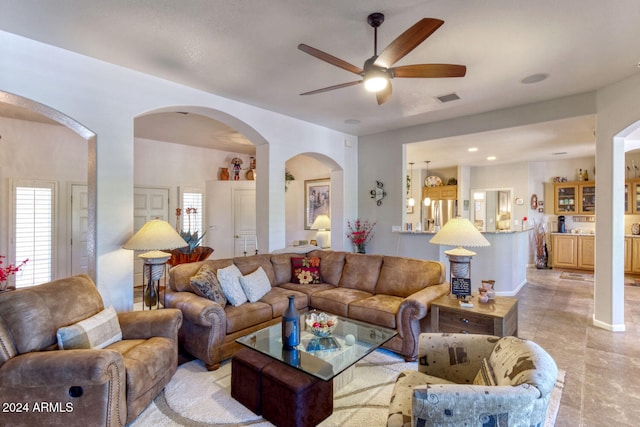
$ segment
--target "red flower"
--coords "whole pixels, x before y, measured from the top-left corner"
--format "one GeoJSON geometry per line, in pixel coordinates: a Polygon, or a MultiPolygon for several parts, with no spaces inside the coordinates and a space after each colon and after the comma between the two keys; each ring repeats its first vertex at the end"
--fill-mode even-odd
{"type": "Polygon", "coordinates": [[[373,229],[376,223],[370,224],[366,219],[363,223],[360,219],[356,219],[352,227],[352,222],[348,221],[348,227],[350,231],[347,236],[351,241],[353,245],[360,245],[365,244],[372,238],[373,234],[373,229]]]}
{"type": "Polygon", "coordinates": [[[14,264],[10,264],[6,267],[1,267],[3,263],[2,259],[7,257],[3,256],[0,256],[0,283],[2,282],[6,282],[9,276],[14,274],[18,272],[28,261],[26,258],[20,265],[16,266],[14,264]]]}

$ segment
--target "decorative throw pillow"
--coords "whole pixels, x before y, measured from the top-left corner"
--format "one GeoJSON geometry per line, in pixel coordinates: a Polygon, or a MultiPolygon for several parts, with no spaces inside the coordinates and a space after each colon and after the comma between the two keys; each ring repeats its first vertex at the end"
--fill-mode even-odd
{"type": "Polygon", "coordinates": [[[118,319],[117,314],[114,308],[111,306],[93,316],[69,326],[59,328],[56,334],[59,348],[64,350],[67,349],[90,349],[95,348],[99,349],[104,348],[113,343],[122,340],[122,334],[118,319]]]}
{"type": "Polygon", "coordinates": [[[196,275],[190,278],[190,285],[194,292],[195,293],[200,296],[211,300],[219,304],[224,307],[226,304],[227,300],[224,294],[221,286],[217,278],[216,273],[209,265],[204,264],[197,273],[196,275]]]}
{"type": "Polygon", "coordinates": [[[217,270],[217,278],[222,288],[224,294],[229,303],[230,303],[234,306],[238,306],[248,301],[247,298],[241,286],[239,279],[242,275],[239,269],[233,263],[230,266],[217,270]]]}
{"type": "Polygon", "coordinates": [[[240,282],[245,294],[250,302],[255,302],[259,300],[271,290],[271,284],[266,273],[262,267],[258,267],[253,273],[240,277],[240,282]]]}
{"type": "Polygon", "coordinates": [[[320,272],[320,257],[304,257],[302,258],[291,258],[292,272],[292,283],[299,284],[317,284],[322,283],[322,280],[320,272]]]}
{"type": "Polygon", "coordinates": [[[493,370],[489,364],[487,358],[483,358],[481,368],[474,379],[473,384],[478,385],[495,386],[496,384],[495,378],[493,370]]]}

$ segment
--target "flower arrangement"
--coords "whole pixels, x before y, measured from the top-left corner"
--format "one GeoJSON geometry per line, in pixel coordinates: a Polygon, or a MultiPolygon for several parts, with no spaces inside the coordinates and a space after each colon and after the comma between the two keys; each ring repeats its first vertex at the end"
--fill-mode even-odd
{"type": "Polygon", "coordinates": [[[545,220],[538,222],[534,222],[533,228],[533,232],[531,236],[531,240],[533,245],[534,258],[535,264],[537,269],[543,269],[547,268],[548,258],[548,254],[546,244],[546,237],[547,229],[545,220]]]}
{"type": "Polygon", "coordinates": [[[0,291],[2,291],[15,288],[8,286],[8,280],[9,276],[13,275],[19,271],[28,261],[26,258],[22,263],[17,266],[10,264],[5,267],[2,267],[3,261],[2,259],[7,257],[3,256],[0,256],[0,291]]]}
{"type": "Polygon", "coordinates": [[[373,236],[373,229],[377,223],[369,223],[369,220],[361,221],[360,219],[356,219],[354,223],[348,220],[348,225],[349,233],[347,233],[347,237],[351,240],[352,244],[356,246],[361,246],[366,244],[373,236]]]}

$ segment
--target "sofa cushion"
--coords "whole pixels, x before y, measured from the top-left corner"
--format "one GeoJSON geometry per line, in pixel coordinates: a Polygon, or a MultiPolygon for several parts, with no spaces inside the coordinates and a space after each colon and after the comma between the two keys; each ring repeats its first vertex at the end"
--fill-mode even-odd
{"type": "Polygon", "coordinates": [[[321,263],[321,258],[317,257],[291,257],[291,268],[292,272],[291,279],[291,283],[302,284],[318,284],[322,282],[320,267],[321,263]]]}
{"type": "Polygon", "coordinates": [[[208,299],[214,301],[224,307],[226,305],[227,301],[221,286],[217,278],[216,271],[211,268],[208,264],[204,264],[200,269],[196,275],[190,278],[190,284],[195,294],[208,299]]]}
{"type": "Polygon", "coordinates": [[[342,276],[345,263],[345,259],[346,253],[341,251],[333,251],[313,250],[306,255],[310,257],[319,257],[321,260],[320,271],[323,282],[338,285],[342,276]]]}
{"type": "Polygon", "coordinates": [[[99,349],[104,348],[113,343],[122,340],[122,333],[115,308],[111,306],[106,309],[86,319],[69,326],[59,328],[57,332],[58,347],[61,349],[88,349],[95,348],[99,349]]]}
{"type": "Polygon", "coordinates": [[[218,269],[227,267],[234,262],[230,259],[220,259],[218,260],[210,260],[188,263],[179,264],[171,268],[169,272],[169,285],[172,290],[179,292],[189,291],[193,293],[190,282],[190,278],[197,274],[200,268],[204,265],[208,265],[213,271],[217,272],[218,269]]]}
{"type": "Polygon", "coordinates": [[[271,285],[267,276],[262,267],[258,267],[254,272],[240,277],[240,283],[244,292],[246,295],[249,302],[255,302],[259,300],[271,290],[271,285]]]}
{"type": "Polygon", "coordinates": [[[236,307],[227,305],[225,308],[226,326],[226,334],[228,335],[234,333],[270,320],[273,318],[272,311],[272,307],[268,304],[261,301],[253,303],[246,303],[236,307]]]}
{"type": "Polygon", "coordinates": [[[342,275],[339,283],[339,287],[355,289],[374,294],[380,271],[383,259],[382,255],[368,255],[347,253],[345,257],[345,263],[342,275]]]}
{"type": "Polygon", "coordinates": [[[248,301],[239,280],[242,274],[238,268],[233,264],[232,264],[227,267],[218,269],[217,273],[217,277],[225,295],[230,304],[234,306],[238,306],[248,301]]]}
{"type": "Polygon", "coordinates": [[[414,293],[429,286],[436,285],[444,281],[444,272],[442,264],[438,262],[391,256],[384,256],[377,283],[375,289],[375,294],[383,294],[392,295],[405,298],[414,293]]]}
{"type": "Polygon", "coordinates": [[[272,286],[276,283],[275,275],[271,261],[271,254],[258,254],[260,255],[255,255],[243,257],[237,257],[233,259],[234,264],[236,265],[243,275],[249,274],[255,271],[258,267],[262,267],[268,278],[272,286]]]}
{"type": "Polygon", "coordinates": [[[493,370],[488,361],[487,358],[483,358],[482,362],[481,367],[473,381],[473,384],[476,385],[495,386],[496,384],[495,378],[493,370]]]}
{"type": "Polygon", "coordinates": [[[537,387],[542,396],[546,396],[553,390],[557,377],[557,366],[551,357],[536,343],[516,337],[508,336],[499,339],[489,358],[489,363],[493,369],[497,385],[512,385],[529,384],[537,387]]]}
{"type": "Polygon", "coordinates": [[[371,294],[357,289],[343,288],[338,287],[336,288],[316,292],[311,295],[311,306],[315,309],[339,315],[344,317],[348,317],[349,311],[349,304],[354,301],[367,298],[371,296],[371,294]]]}
{"type": "Polygon", "coordinates": [[[276,288],[292,290],[303,293],[309,296],[309,297],[313,294],[317,292],[329,289],[335,289],[336,285],[329,284],[325,283],[317,284],[310,284],[306,285],[289,283],[283,283],[276,288]]]}
{"type": "MultiPolygon", "coordinates": [[[[287,308],[289,303],[288,296],[293,295],[294,297],[294,306],[301,312],[307,311],[309,304],[309,298],[305,293],[294,290],[290,290],[279,287],[273,287],[267,294],[262,297],[260,301],[270,305],[272,309],[272,318],[281,317],[284,312],[287,308]]],[[[291,285],[298,287],[303,285],[291,285]]],[[[308,285],[311,286],[320,286],[318,285],[308,285]]]]}
{"type": "Polygon", "coordinates": [[[281,254],[271,254],[271,263],[274,271],[275,279],[275,285],[279,285],[285,283],[290,283],[292,271],[291,266],[291,257],[297,257],[300,255],[288,253],[283,253],[281,254]]]}
{"type": "Polygon", "coordinates": [[[403,300],[403,298],[390,295],[375,295],[366,298],[351,302],[348,309],[348,317],[356,320],[360,320],[377,325],[393,329],[397,329],[396,315],[403,300]]]}

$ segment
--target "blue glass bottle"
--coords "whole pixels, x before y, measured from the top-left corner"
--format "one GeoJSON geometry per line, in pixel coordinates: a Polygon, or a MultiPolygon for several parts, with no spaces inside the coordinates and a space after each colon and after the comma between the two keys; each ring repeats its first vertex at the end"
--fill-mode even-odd
{"type": "Polygon", "coordinates": [[[300,315],[294,304],[294,295],[288,296],[289,304],[282,317],[282,338],[283,348],[288,349],[294,349],[300,342],[300,315]]]}

